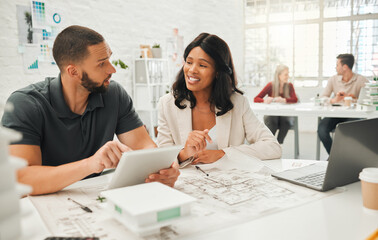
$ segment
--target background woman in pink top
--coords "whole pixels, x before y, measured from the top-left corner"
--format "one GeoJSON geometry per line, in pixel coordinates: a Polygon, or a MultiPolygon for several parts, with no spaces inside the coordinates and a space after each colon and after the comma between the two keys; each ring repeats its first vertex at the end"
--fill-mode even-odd
{"type": "MultiPolygon", "coordinates": [[[[296,103],[298,100],[294,89],[293,84],[288,82],[289,76],[289,70],[287,66],[283,65],[279,65],[276,69],[273,81],[268,83],[258,95],[254,98],[254,102],[261,103],[265,103],[269,104],[273,102],[282,103],[296,103]],[[264,96],[269,95],[266,97],[264,96]]],[[[293,124],[294,119],[293,117],[275,116],[264,116],[264,122],[274,135],[278,129],[279,131],[277,138],[278,142],[282,144],[286,136],[288,131],[293,124]]]]}

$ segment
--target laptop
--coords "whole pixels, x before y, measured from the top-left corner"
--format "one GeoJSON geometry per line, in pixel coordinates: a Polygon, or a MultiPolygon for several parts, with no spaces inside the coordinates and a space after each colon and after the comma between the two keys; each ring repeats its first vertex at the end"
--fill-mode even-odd
{"type": "Polygon", "coordinates": [[[183,146],[173,146],[169,147],[157,148],[138,150],[123,153],[108,187],[108,189],[118,188],[123,187],[144,183],[146,178],[153,173],[157,173],[159,170],[169,168],[172,164],[176,160],[179,153],[183,146]]]}
{"type": "Polygon", "coordinates": [[[363,168],[370,167],[378,167],[378,118],[362,120],[341,123],[337,125],[330,154],[328,160],[328,166],[320,165],[315,164],[301,168],[293,169],[271,175],[277,178],[320,191],[325,191],[359,181],[359,174],[363,168]]]}

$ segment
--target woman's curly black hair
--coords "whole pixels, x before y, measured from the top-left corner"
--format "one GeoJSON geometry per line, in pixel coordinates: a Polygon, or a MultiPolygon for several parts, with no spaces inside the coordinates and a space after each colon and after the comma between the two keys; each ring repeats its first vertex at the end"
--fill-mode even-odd
{"type": "MultiPolygon", "coordinates": [[[[191,50],[196,47],[199,47],[215,61],[216,76],[212,84],[212,91],[209,100],[211,106],[215,106],[219,111],[215,114],[219,116],[223,115],[233,108],[233,104],[230,98],[233,93],[236,92],[243,94],[243,92],[236,87],[237,83],[235,75],[234,67],[230,50],[226,42],[217,36],[207,33],[202,33],[192,41],[186,48],[184,54],[184,59],[185,61],[191,50]]],[[[193,108],[196,106],[196,100],[192,92],[186,86],[185,78],[183,68],[181,68],[172,87],[173,95],[175,99],[175,104],[178,108],[183,109],[187,107],[187,106],[181,102],[185,99],[190,101],[190,107],[193,108]]]]}

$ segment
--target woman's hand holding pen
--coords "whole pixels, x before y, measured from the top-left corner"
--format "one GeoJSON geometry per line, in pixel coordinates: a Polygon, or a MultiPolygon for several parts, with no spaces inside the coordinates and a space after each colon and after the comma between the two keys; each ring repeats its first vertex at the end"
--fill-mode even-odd
{"type": "Polygon", "coordinates": [[[190,133],[189,134],[183,150],[181,150],[178,157],[180,161],[182,161],[190,157],[195,155],[197,153],[202,151],[206,149],[206,144],[207,146],[206,140],[212,144],[212,140],[208,134],[209,130],[205,129],[204,131],[195,130],[190,133]]]}
{"type": "Polygon", "coordinates": [[[195,164],[202,163],[207,164],[212,163],[217,161],[225,155],[225,152],[222,150],[205,150],[195,154],[195,159],[192,163],[193,165],[195,164]]]}

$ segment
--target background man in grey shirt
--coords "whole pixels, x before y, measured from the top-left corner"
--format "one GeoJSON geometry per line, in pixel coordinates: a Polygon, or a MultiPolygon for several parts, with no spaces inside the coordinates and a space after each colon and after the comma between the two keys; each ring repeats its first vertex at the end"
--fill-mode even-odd
{"type": "MultiPolygon", "coordinates": [[[[329,98],[328,102],[332,104],[337,103],[343,103],[346,96],[352,97],[355,101],[358,97],[361,89],[364,87],[367,80],[366,78],[358,74],[351,72],[354,64],[354,56],[351,54],[341,54],[337,56],[337,63],[336,68],[337,74],[329,79],[326,87],[321,97],[325,97],[329,98]],[[332,93],[334,94],[334,98],[330,98],[332,93]]],[[[338,123],[354,120],[357,119],[349,118],[323,118],[320,122],[318,128],[318,133],[319,137],[328,153],[329,154],[331,149],[332,143],[332,139],[329,132],[333,131],[338,123]]]]}
{"type": "MultiPolygon", "coordinates": [[[[12,93],[7,102],[14,104],[14,112],[5,112],[1,121],[4,126],[17,130],[23,134],[23,140],[10,144],[10,154],[27,160],[28,166],[18,171],[18,181],[33,186],[33,195],[56,192],[73,183],[86,177],[100,173],[106,168],[115,168],[123,152],[138,149],[157,147],[151,139],[134,109],[131,98],[119,84],[110,80],[111,75],[116,72],[109,59],[112,53],[108,45],[100,34],[88,28],[77,26],[70,26],[62,31],[56,38],[53,49],[54,58],[60,70],[58,78],[48,78],[44,81],[29,86],[12,93]],[[115,133],[120,141],[112,141],[115,133]]],[[[150,175],[146,182],[157,181],[173,186],[179,174],[178,164],[174,163],[169,169],[163,169],[159,173],[150,175]]]]}

